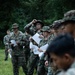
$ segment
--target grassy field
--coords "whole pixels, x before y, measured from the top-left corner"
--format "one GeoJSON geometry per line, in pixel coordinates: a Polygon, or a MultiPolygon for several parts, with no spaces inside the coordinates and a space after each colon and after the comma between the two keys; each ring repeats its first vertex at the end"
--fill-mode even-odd
{"type": "MultiPolygon", "coordinates": [[[[9,57],[8,61],[4,61],[4,50],[2,49],[0,49],[0,75],[13,75],[12,69],[12,65],[11,60],[9,57]]],[[[19,73],[19,75],[25,75],[23,72],[22,68],[20,68],[19,73]]]]}

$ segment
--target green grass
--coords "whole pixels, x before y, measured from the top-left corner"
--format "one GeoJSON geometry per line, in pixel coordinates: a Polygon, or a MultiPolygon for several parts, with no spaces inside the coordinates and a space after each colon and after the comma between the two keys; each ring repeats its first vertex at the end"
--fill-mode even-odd
{"type": "MultiPolygon", "coordinates": [[[[11,60],[9,57],[8,61],[4,61],[4,50],[2,49],[0,49],[0,75],[13,75],[12,65],[11,60]]],[[[19,75],[25,75],[23,72],[22,68],[20,68],[19,73],[19,75]]]]}

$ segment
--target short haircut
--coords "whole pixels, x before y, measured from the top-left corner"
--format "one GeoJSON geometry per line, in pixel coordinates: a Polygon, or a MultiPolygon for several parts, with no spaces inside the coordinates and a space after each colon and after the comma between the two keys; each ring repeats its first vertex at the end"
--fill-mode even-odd
{"type": "Polygon", "coordinates": [[[74,38],[69,34],[62,34],[58,36],[49,44],[49,45],[47,49],[47,53],[53,53],[58,56],[62,56],[66,53],[68,53],[70,56],[75,57],[75,51],[74,38]]]}

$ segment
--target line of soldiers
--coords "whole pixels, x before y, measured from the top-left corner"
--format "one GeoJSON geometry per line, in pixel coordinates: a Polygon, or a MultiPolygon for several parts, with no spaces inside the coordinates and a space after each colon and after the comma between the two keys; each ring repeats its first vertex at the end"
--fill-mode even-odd
{"type": "MultiPolygon", "coordinates": [[[[75,53],[74,55],[75,51],[74,47],[75,30],[75,10],[71,10],[64,14],[64,18],[63,19],[54,21],[52,25],[48,26],[45,26],[41,20],[38,20],[34,19],[28,24],[24,27],[25,33],[23,33],[20,31],[19,30],[19,25],[16,23],[15,22],[12,26],[13,31],[11,35],[10,35],[7,44],[8,42],[8,45],[6,44],[6,40],[4,40],[5,44],[4,42],[5,46],[7,46],[9,46],[7,50],[10,49],[12,49],[11,53],[12,57],[11,60],[12,58],[13,71],[14,75],[19,75],[19,69],[20,65],[22,67],[25,74],[26,75],[33,75],[34,71],[34,69],[36,70],[36,74],[39,75],[75,75],[75,53]],[[38,46],[38,50],[39,52],[43,52],[43,54],[40,59],[39,54],[34,54],[33,49],[34,48],[30,49],[29,46],[29,45],[31,41],[34,45],[38,46]],[[42,39],[38,45],[32,38],[32,36],[36,34],[37,32],[40,36],[38,37],[42,39]],[[40,49],[40,47],[45,45],[48,44],[48,46],[47,50],[44,50],[46,51],[40,49]],[[15,40],[15,44],[13,44],[11,40],[15,40]]],[[[7,54],[5,59],[6,61],[7,59],[7,54]]]]}

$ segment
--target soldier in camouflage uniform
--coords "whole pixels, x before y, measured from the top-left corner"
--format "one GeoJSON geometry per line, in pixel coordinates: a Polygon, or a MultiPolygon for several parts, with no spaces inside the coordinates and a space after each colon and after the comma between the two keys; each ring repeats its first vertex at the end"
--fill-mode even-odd
{"type": "Polygon", "coordinates": [[[3,40],[5,47],[5,61],[8,60],[8,54],[9,44],[10,34],[10,30],[7,30],[7,35],[5,35],[3,40]]]}
{"type": "MultiPolygon", "coordinates": [[[[40,31],[42,27],[44,24],[41,22],[43,21],[37,20],[34,19],[34,20],[25,26],[24,29],[29,31],[29,33],[31,36],[35,34],[36,33],[42,34],[41,33],[41,31],[40,31]]],[[[39,57],[37,56],[39,55],[35,55],[32,51],[30,51],[30,55],[28,63],[28,75],[33,75],[34,69],[36,68],[37,70],[37,65],[39,57]]]]}
{"type": "Polygon", "coordinates": [[[62,34],[58,36],[52,41],[47,50],[50,56],[53,61],[53,63],[59,68],[57,69],[62,69],[62,71],[58,74],[56,75],[75,75],[75,49],[74,38],[69,34],[62,34]]]}
{"type": "MultiPolygon", "coordinates": [[[[55,29],[57,36],[61,33],[70,33],[75,39],[74,35],[75,31],[75,24],[74,26],[75,22],[73,21],[75,21],[74,17],[75,19],[74,15],[75,17],[75,10],[70,10],[72,11],[68,11],[68,12],[64,14],[64,18],[61,20],[60,21],[59,19],[59,26],[57,22],[58,22],[58,21],[56,21],[54,22],[53,27],[55,29]]],[[[56,73],[54,74],[57,74],[57,70],[56,73]]]]}
{"type": "MultiPolygon", "coordinates": [[[[75,21],[74,17],[75,18],[74,16],[75,16],[75,10],[70,10],[70,11],[68,11],[67,13],[64,14],[64,18],[61,21],[59,25],[56,23],[56,20],[54,24],[53,27],[55,30],[57,30],[56,32],[57,32],[58,35],[63,32],[63,33],[70,33],[75,38],[74,36],[74,33],[75,33],[74,29],[75,30],[75,25],[74,24],[75,24],[74,20],[75,21]],[[60,30],[61,29],[61,30],[60,30]]],[[[66,75],[69,75],[69,73],[70,73],[70,75],[72,75],[72,73],[74,73],[74,71],[72,71],[72,73],[71,72],[68,72],[66,75]]],[[[63,72],[61,72],[61,74],[60,75],[65,75],[63,72]]],[[[56,72],[55,75],[59,74],[57,73],[57,70],[56,72]]],[[[72,66],[73,67],[73,66],[72,66]]],[[[61,71],[62,71],[62,70],[61,71]]]]}
{"type": "Polygon", "coordinates": [[[54,35],[57,36],[58,36],[58,35],[63,33],[64,26],[62,24],[63,20],[61,19],[59,20],[57,20],[53,22],[52,27],[54,30],[54,35]]]}
{"type": "Polygon", "coordinates": [[[63,20],[61,24],[62,24],[63,27],[64,25],[64,31],[63,29],[64,33],[70,33],[75,39],[75,10],[71,10],[69,11],[64,14],[64,18],[61,20],[63,20]]]}
{"type": "Polygon", "coordinates": [[[12,57],[13,71],[14,75],[19,75],[19,68],[21,65],[25,74],[26,75],[27,75],[27,68],[25,62],[26,64],[24,50],[23,51],[23,46],[25,42],[23,41],[24,39],[23,40],[24,36],[22,32],[18,30],[19,27],[17,23],[14,23],[12,26],[13,32],[10,38],[10,45],[12,49],[12,57]],[[15,45],[13,42],[11,41],[15,41],[15,45]]]}
{"type": "MultiPolygon", "coordinates": [[[[52,25],[51,32],[53,32],[51,37],[50,42],[50,44],[52,40],[59,35],[63,33],[64,26],[61,25],[62,21],[63,20],[57,20],[55,21],[54,21],[52,25]]],[[[60,70],[55,66],[53,64],[51,60],[48,59],[51,58],[47,56],[45,63],[45,64],[48,68],[48,72],[47,75],[57,75],[57,73],[58,73],[62,70],[60,70]]]]}
{"type": "Polygon", "coordinates": [[[28,60],[30,56],[30,50],[29,45],[30,41],[29,40],[30,36],[28,32],[30,31],[26,30],[25,29],[24,38],[25,44],[23,48],[25,52],[26,64],[28,63],[28,60]]]}
{"type": "MultiPolygon", "coordinates": [[[[49,26],[45,26],[42,28],[42,32],[44,37],[40,42],[39,47],[38,45],[39,49],[37,49],[41,52],[44,50],[40,50],[40,47],[44,45],[49,44],[50,38],[51,38],[50,34],[50,30],[49,26]]],[[[41,58],[41,60],[39,57],[39,61],[37,71],[37,75],[46,75],[47,73],[44,63],[45,63],[45,59],[46,55],[44,54],[41,58]]]]}
{"type": "Polygon", "coordinates": [[[40,31],[43,26],[44,25],[42,21],[40,20],[33,19],[31,22],[24,27],[25,30],[29,30],[29,33],[32,37],[35,33],[39,33],[40,35],[41,31],[40,31]]]}

